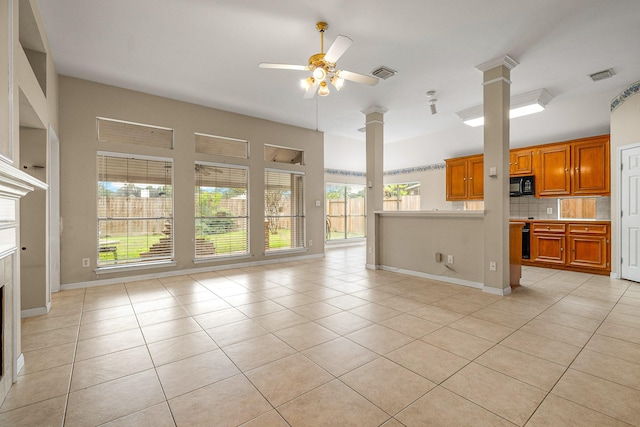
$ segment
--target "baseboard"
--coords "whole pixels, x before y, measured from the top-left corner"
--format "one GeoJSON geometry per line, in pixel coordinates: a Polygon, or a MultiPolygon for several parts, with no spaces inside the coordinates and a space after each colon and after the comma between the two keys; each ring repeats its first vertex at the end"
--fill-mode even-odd
{"type": "Polygon", "coordinates": [[[484,292],[490,294],[501,296],[505,296],[511,294],[511,287],[504,288],[502,289],[483,285],[482,290],[484,292]]]}
{"type": "Polygon", "coordinates": [[[403,269],[387,266],[381,265],[380,269],[387,271],[395,272],[408,275],[435,280],[478,289],[483,289],[483,283],[471,281],[463,279],[454,278],[446,276],[437,275],[421,272],[410,270],[403,269]]]}
{"type": "Polygon", "coordinates": [[[365,268],[371,270],[376,270],[381,269],[381,266],[372,264],[365,264],[365,268]]]}
{"type": "Polygon", "coordinates": [[[176,270],[140,275],[113,278],[63,284],[60,287],[61,291],[66,290],[94,287],[121,283],[129,281],[136,281],[177,276],[192,274],[256,266],[280,263],[294,262],[311,259],[322,258],[326,255],[322,254],[306,255],[302,256],[272,259],[258,261],[211,266],[191,269],[176,270]]]}
{"type": "Polygon", "coordinates": [[[17,366],[16,370],[16,374],[19,374],[25,365],[24,353],[21,353],[18,357],[16,363],[17,366]]]}
{"type": "Polygon", "coordinates": [[[51,308],[51,304],[50,302],[44,307],[40,307],[29,309],[21,310],[21,318],[25,318],[37,316],[44,315],[48,314],[51,308]]]}

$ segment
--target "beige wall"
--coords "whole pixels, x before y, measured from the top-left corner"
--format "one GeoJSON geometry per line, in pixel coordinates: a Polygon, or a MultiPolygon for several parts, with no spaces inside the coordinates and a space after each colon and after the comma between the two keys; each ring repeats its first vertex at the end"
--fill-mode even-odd
{"type": "Polygon", "coordinates": [[[620,272],[620,246],[619,215],[613,214],[621,211],[619,196],[620,166],[621,161],[619,150],[623,146],[640,143],[640,94],[637,93],[630,97],[611,114],[611,132],[610,147],[611,169],[612,173],[611,180],[611,222],[612,226],[611,245],[612,274],[619,278],[620,272]]]}
{"type": "Polygon", "coordinates": [[[437,277],[442,280],[481,287],[483,283],[483,264],[484,242],[483,219],[482,214],[427,212],[412,214],[408,212],[402,213],[390,213],[378,214],[378,231],[380,258],[380,264],[385,268],[401,269],[437,277]],[[453,255],[454,262],[450,269],[444,266],[448,255],[453,255]],[[435,262],[435,252],[443,253],[443,262],[435,262]]]}
{"type": "Polygon", "coordinates": [[[273,260],[278,257],[264,255],[264,168],[305,171],[306,241],[313,240],[314,244],[304,253],[281,255],[281,257],[323,255],[324,221],[323,202],[324,194],[323,133],[259,119],[73,78],[60,76],[60,85],[61,215],[63,222],[61,268],[63,285],[84,283],[102,279],[198,268],[217,267],[227,264],[273,260]],[[97,275],[95,271],[97,246],[96,191],[96,151],[121,152],[174,158],[174,229],[176,266],[141,271],[129,271],[97,275]],[[229,159],[195,154],[194,132],[248,140],[250,144],[250,159],[234,162],[250,166],[250,244],[251,258],[194,264],[194,237],[193,164],[197,160],[233,163],[229,159]],[[156,149],[133,145],[96,142],[96,117],[104,117],[166,127],[174,129],[174,150],[156,149]],[[264,162],[263,144],[271,144],[305,150],[307,164],[303,166],[264,162]],[[91,258],[91,268],[82,268],[81,258],[91,258]]]}

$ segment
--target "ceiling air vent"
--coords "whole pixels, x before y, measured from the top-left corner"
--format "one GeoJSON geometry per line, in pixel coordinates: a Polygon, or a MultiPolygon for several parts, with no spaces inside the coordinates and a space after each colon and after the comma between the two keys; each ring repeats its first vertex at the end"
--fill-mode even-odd
{"type": "Polygon", "coordinates": [[[616,74],[614,72],[612,68],[608,69],[591,74],[589,76],[594,82],[602,80],[607,79],[616,74]]]}
{"type": "Polygon", "coordinates": [[[383,79],[387,79],[391,77],[397,73],[397,71],[385,66],[380,66],[372,71],[371,74],[376,77],[383,79]]]}

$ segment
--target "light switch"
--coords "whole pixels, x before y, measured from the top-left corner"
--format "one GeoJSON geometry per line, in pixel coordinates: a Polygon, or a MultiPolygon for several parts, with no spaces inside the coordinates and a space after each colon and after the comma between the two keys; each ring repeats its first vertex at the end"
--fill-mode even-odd
{"type": "Polygon", "coordinates": [[[495,167],[490,167],[489,170],[489,176],[492,177],[496,177],[497,175],[497,168],[495,167]]]}
{"type": "Polygon", "coordinates": [[[321,202],[320,200],[316,200],[315,203],[316,207],[320,207],[321,206],[321,202]]]}

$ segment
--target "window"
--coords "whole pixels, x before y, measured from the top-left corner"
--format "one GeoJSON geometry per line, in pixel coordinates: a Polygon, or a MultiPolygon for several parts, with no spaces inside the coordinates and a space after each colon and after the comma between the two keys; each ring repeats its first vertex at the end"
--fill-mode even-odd
{"type": "Polygon", "coordinates": [[[333,240],[366,237],[366,223],[365,187],[361,185],[327,184],[325,193],[327,214],[326,219],[326,240],[333,240]]]}
{"type": "Polygon", "coordinates": [[[571,198],[559,199],[559,210],[561,219],[596,219],[597,215],[597,198],[593,197],[583,197],[581,198],[571,198]]]}
{"type": "Polygon", "coordinates": [[[413,183],[394,184],[386,185],[384,188],[383,210],[388,211],[405,211],[420,210],[420,182],[411,182],[413,183]]]}
{"type": "Polygon", "coordinates": [[[195,137],[196,153],[204,154],[217,155],[248,159],[248,141],[238,139],[195,133],[195,137]]]}
{"type": "Polygon", "coordinates": [[[265,170],[265,251],[305,248],[305,236],[304,193],[304,173],[296,172],[272,170],[265,170]]]}
{"type": "Polygon", "coordinates": [[[200,259],[249,254],[248,238],[248,168],[239,166],[233,166],[205,163],[196,163],[195,168],[195,258],[200,259]]]}
{"type": "Polygon", "coordinates": [[[140,145],[158,148],[172,149],[173,145],[173,131],[172,129],[129,122],[102,118],[97,118],[97,139],[101,142],[111,142],[127,144],[140,145]]]}
{"type": "Polygon", "coordinates": [[[303,156],[304,152],[300,150],[289,148],[281,147],[270,145],[265,144],[264,149],[264,161],[299,165],[305,164],[303,162],[303,156]]]}
{"type": "Polygon", "coordinates": [[[172,160],[138,156],[134,158],[129,155],[122,155],[111,153],[98,153],[97,159],[98,179],[98,266],[106,266],[117,264],[135,263],[173,259],[173,233],[172,160]]]}

